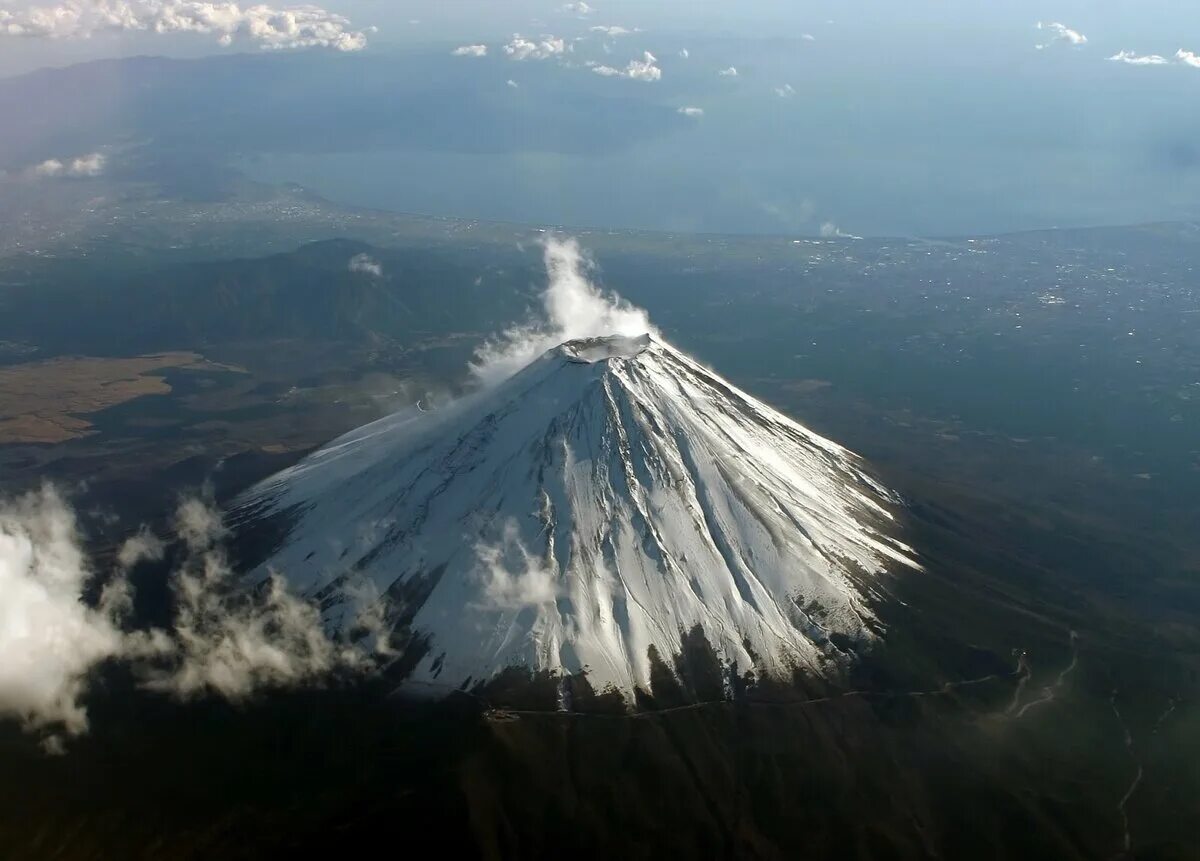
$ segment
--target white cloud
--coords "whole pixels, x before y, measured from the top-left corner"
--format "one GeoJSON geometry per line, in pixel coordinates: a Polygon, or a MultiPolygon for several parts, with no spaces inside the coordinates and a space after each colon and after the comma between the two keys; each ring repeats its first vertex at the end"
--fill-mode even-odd
{"type": "Polygon", "coordinates": [[[142,527],[135,535],[124,542],[118,552],[117,561],[120,568],[124,570],[130,570],[142,561],[149,560],[161,560],[165,553],[165,543],[146,527],[142,527]]]}
{"type": "Polygon", "coordinates": [[[698,118],[704,116],[704,111],[702,108],[689,106],[687,107],[680,107],[677,112],[685,116],[698,118]]]}
{"type": "Polygon", "coordinates": [[[53,38],[87,38],[105,31],[172,33],[191,33],[215,36],[221,45],[231,45],[236,38],[243,38],[270,49],[322,47],[343,51],[358,51],[366,46],[368,31],[352,30],[347,18],[312,5],[274,7],[263,4],[245,5],[235,2],[207,2],[203,0],[62,0],[54,5],[32,6],[17,10],[0,9],[0,35],[53,38]]]}
{"type": "Polygon", "coordinates": [[[509,79],[506,82],[506,86],[513,89],[519,89],[519,84],[515,80],[509,79]]]}
{"type": "Polygon", "coordinates": [[[591,14],[596,9],[585,2],[571,2],[563,5],[560,9],[564,12],[584,16],[591,14]]]}
{"type": "Polygon", "coordinates": [[[662,77],[662,69],[656,65],[658,60],[651,52],[644,52],[642,60],[631,60],[623,70],[611,66],[590,62],[586,65],[595,73],[607,77],[624,77],[629,79],[650,82],[659,81],[662,77]]]}
{"type": "Polygon", "coordinates": [[[1200,54],[1185,50],[1180,48],[1171,58],[1159,54],[1139,55],[1127,50],[1123,50],[1109,57],[1108,60],[1136,66],[1159,66],[1168,65],[1172,62],[1194,68],[1200,68],[1200,54]]]}
{"type": "Polygon", "coordinates": [[[1138,55],[1130,51],[1123,50],[1107,58],[1110,61],[1139,66],[1164,65],[1169,63],[1168,59],[1160,55],[1138,55]]]}
{"type": "Polygon", "coordinates": [[[645,51],[642,60],[633,60],[626,66],[625,76],[635,80],[650,81],[657,81],[662,78],[662,70],[656,65],[657,59],[651,52],[645,51]]]}
{"type": "Polygon", "coordinates": [[[220,514],[215,508],[199,498],[190,498],[181,502],[175,513],[174,524],[176,535],[183,540],[187,547],[196,551],[204,551],[215,545],[225,537],[226,531],[220,514]]]}
{"type": "Polygon", "coordinates": [[[1200,55],[1179,48],[1175,55],[1176,60],[1184,64],[1194,68],[1200,68],[1200,55]]]}
{"type": "MultiPolygon", "coordinates": [[[[255,591],[241,589],[220,545],[226,533],[219,511],[197,498],[181,502],[172,525],[187,557],[171,577],[174,599],[172,629],[125,630],[133,593],[125,572],[143,559],[163,559],[164,543],[144,527],[123,545],[117,555],[117,567],[93,604],[83,597],[93,588],[94,568],[85,553],[74,513],[52,487],[0,504],[0,706],[0,715],[19,719],[30,729],[44,733],[43,744],[49,752],[63,752],[62,734],[77,735],[88,729],[88,716],[82,701],[93,670],[105,660],[130,662],[146,688],[188,699],[205,692],[241,699],[261,687],[316,683],[336,669],[364,671],[375,665],[365,650],[332,642],[325,635],[317,608],[287,592],[281,579],[274,576],[255,591]]],[[[366,627],[371,628],[371,608],[360,608],[366,627]]],[[[376,642],[386,642],[386,632],[378,625],[376,642]]]]}
{"type": "Polygon", "coordinates": [[[1049,37],[1047,42],[1036,45],[1039,50],[1047,48],[1057,42],[1063,42],[1074,47],[1080,47],[1088,42],[1087,37],[1080,32],[1070,28],[1058,22],[1038,22],[1036,26],[1039,31],[1049,32],[1049,37]]]}
{"type": "Polygon", "coordinates": [[[735,66],[731,66],[718,71],[718,76],[725,77],[737,77],[739,73],[735,66]]]}
{"type": "Polygon", "coordinates": [[[234,700],[243,699],[262,687],[285,687],[316,682],[339,667],[356,665],[361,657],[351,649],[335,644],[325,635],[318,608],[288,593],[283,578],[273,574],[255,596],[240,591],[223,554],[212,548],[192,548],[200,554],[186,570],[177,574],[174,583],[176,614],[172,636],[174,648],[166,665],[152,667],[143,673],[145,687],[187,700],[209,692],[234,700]]]}
{"type": "Polygon", "coordinates": [[[70,177],[94,177],[103,173],[107,160],[103,154],[97,152],[65,160],[54,158],[48,159],[28,169],[25,174],[41,178],[70,177]]]}
{"type": "Polygon", "coordinates": [[[614,335],[634,336],[657,332],[645,311],[612,294],[604,293],[589,280],[588,273],[594,264],[584,254],[575,240],[550,237],[544,243],[544,260],[548,277],[548,285],[542,296],[544,318],[511,328],[479,349],[471,366],[472,374],[484,384],[493,384],[509,377],[549,349],[569,340],[614,335]]]}
{"type": "Polygon", "coordinates": [[[54,177],[62,175],[65,171],[65,166],[62,161],[55,159],[48,159],[33,167],[32,171],[34,175],[42,177],[54,177]]]}
{"type": "Polygon", "coordinates": [[[87,730],[87,714],[80,701],[91,669],[99,663],[124,651],[124,637],[110,613],[85,605],[82,593],[93,577],[81,548],[75,516],[56,492],[49,487],[0,504],[0,656],[0,714],[18,717],[32,728],[55,726],[72,735],[87,730]]]}
{"type": "Polygon", "coordinates": [[[511,59],[519,61],[532,60],[542,60],[554,57],[560,57],[569,49],[564,39],[552,36],[543,36],[536,41],[524,38],[519,34],[514,34],[512,40],[504,46],[504,51],[511,59]]]}
{"type": "Polygon", "coordinates": [[[592,26],[590,30],[596,33],[600,33],[610,37],[617,37],[634,32],[622,26],[592,26]]]}
{"type": "Polygon", "coordinates": [[[72,176],[96,176],[103,173],[106,163],[106,157],[100,153],[93,153],[72,159],[67,169],[68,174],[72,176]]]}
{"type": "Polygon", "coordinates": [[[348,265],[348,271],[356,273],[363,273],[378,278],[383,277],[383,268],[381,263],[365,253],[360,253],[351,258],[348,265]]]}
{"type": "Polygon", "coordinates": [[[789,84],[784,83],[782,86],[774,88],[774,92],[781,98],[791,98],[796,94],[796,90],[789,84]]]}
{"type": "Polygon", "coordinates": [[[807,33],[801,35],[801,40],[811,42],[816,41],[815,37],[811,34],[807,33]]]}
{"type": "Polygon", "coordinates": [[[678,52],[678,56],[683,59],[687,59],[690,57],[690,53],[687,48],[683,48],[678,52]]]}
{"type": "Polygon", "coordinates": [[[471,45],[466,45],[455,48],[452,52],[453,56],[475,57],[477,58],[486,56],[488,52],[487,46],[483,44],[473,44],[471,45]]]}

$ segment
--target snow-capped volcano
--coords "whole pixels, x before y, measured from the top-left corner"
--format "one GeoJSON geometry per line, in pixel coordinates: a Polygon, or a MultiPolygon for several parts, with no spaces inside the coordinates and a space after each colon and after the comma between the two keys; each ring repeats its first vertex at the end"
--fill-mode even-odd
{"type": "Polygon", "coordinates": [[[650,646],[666,657],[678,651],[681,633],[699,625],[719,655],[743,668],[827,672],[840,663],[846,643],[875,637],[867,596],[874,575],[890,565],[913,565],[911,550],[891,536],[893,496],[863,472],[856,456],[764,405],[654,335],[575,339],[550,350],[504,382],[437,413],[405,412],[386,418],[346,435],[253,490],[242,508],[256,517],[278,515],[288,523],[284,538],[256,574],[279,571],[295,590],[320,602],[327,627],[350,637],[361,630],[364,605],[421,652],[410,678],[452,687],[487,679],[510,664],[573,674],[585,670],[594,688],[649,689],[650,646]]]}

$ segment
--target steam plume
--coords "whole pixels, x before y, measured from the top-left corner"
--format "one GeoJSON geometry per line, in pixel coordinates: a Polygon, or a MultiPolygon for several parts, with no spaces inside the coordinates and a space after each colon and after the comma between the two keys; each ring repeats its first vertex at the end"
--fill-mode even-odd
{"type": "Polygon", "coordinates": [[[474,376],[486,386],[504,380],[549,349],[569,340],[612,335],[634,336],[657,332],[645,311],[632,305],[617,295],[603,292],[589,280],[588,273],[594,266],[573,238],[549,237],[544,244],[544,260],[549,283],[541,298],[545,317],[510,329],[477,350],[471,369],[474,376]]]}

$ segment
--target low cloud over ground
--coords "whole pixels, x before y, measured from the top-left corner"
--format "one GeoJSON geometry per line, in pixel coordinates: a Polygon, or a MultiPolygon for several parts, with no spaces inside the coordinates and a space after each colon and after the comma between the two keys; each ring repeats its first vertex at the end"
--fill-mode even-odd
{"type": "MultiPolygon", "coordinates": [[[[221,547],[225,532],[220,513],[202,499],[181,502],[172,526],[182,560],[169,575],[174,600],[172,625],[167,629],[136,628],[131,623],[132,591],[127,574],[139,562],[163,558],[165,542],[146,529],[139,530],[116,554],[116,569],[103,579],[86,553],[75,513],[59,493],[50,486],[0,504],[0,710],[0,716],[18,719],[30,730],[41,733],[47,750],[61,752],[64,737],[81,734],[89,728],[84,700],[94,671],[105,661],[119,661],[131,666],[144,687],[184,700],[208,693],[238,700],[261,688],[316,684],[338,670],[360,672],[374,667],[373,657],[359,648],[331,641],[324,632],[317,609],[286,590],[282,580],[274,575],[253,592],[240,587],[221,547]],[[97,598],[88,598],[102,579],[106,581],[97,598]]],[[[364,620],[368,622],[373,608],[363,608],[364,620]]]]}

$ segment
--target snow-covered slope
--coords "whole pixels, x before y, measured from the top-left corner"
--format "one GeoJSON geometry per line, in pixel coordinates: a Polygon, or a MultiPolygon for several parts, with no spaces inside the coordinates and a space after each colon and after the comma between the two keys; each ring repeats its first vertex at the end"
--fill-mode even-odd
{"type": "Polygon", "coordinates": [[[910,550],[892,537],[891,495],[861,471],[857,458],[747,395],[655,336],[578,339],[552,349],[506,381],[437,414],[400,413],[348,434],[252,491],[244,510],[289,515],[292,525],[282,545],[256,573],[277,570],[299,591],[320,601],[329,628],[348,634],[360,626],[363,609],[377,595],[390,626],[402,621],[429,646],[410,678],[453,686],[488,678],[509,664],[574,673],[586,669],[594,687],[648,688],[650,645],[666,657],[678,651],[681,632],[698,624],[725,661],[785,670],[795,665],[826,673],[841,661],[834,632],[855,641],[875,636],[863,597],[884,566],[912,565],[910,550]]]}

